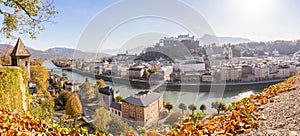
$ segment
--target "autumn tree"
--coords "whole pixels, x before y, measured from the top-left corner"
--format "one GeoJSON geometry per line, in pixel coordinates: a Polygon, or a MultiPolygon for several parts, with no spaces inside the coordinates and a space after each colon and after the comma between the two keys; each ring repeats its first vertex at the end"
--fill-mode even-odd
{"type": "Polygon", "coordinates": [[[219,115],[220,111],[224,111],[226,108],[226,104],[225,103],[221,101],[222,102],[216,101],[211,103],[211,107],[217,110],[217,111],[219,115]]]}
{"type": "Polygon", "coordinates": [[[47,69],[43,66],[31,66],[30,69],[30,73],[31,81],[35,83],[36,83],[37,96],[31,96],[31,100],[30,98],[31,103],[29,106],[29,113],[37,119],[43,120],[47,120],[51,119],[52,115],[54,111],[54,102],[50,93],[47,89],[49,76],[47,69]]]}
{"type": "Polygon", "coordinates": [[[203,104],[200,106],[200,110],[203,112],[205,112],[203,111],[207,109],[207,108],[205,104],[203,104]]]}
{"type": "Polygon", "coordinates": [[[179,109],[183,110],[182,111],[183,114],[186,109],[187,111],[187,107],[186,104],[182,103],[179,104],[179,109]]]}
{"type": "Polygon", "coordinates": [[[96,88],[99,89],[107,87],[106,86],[105,81],[102,79],[98,80],[96,82],[96,88]]]}
{"type": "Polygon", "coordinates": [[[75,127],[76,123],[77,117],[81,116],[83,112],[81,103],[79,99],[79,98],[76,93],[72,93],[67,101],[66,106],[66,115],[67,115],[74,119],[74,122],[73,127],[75,127]]]}
{"type": "Polygon", "coordinates": [[[194,112],[197,108],[195,104],[191,104],[187,107],[190,108],[188,109],[192,111],[192,115],[194,115],[194,112]]]}
{"type": "Polygon", "coordinates": [[[119,102],[124,99],[124,97],[120,95],[116,97],[115,97],[114,101],[118,103],[119,102]]]}
{"type": "Polygon", "coordinates": [[[107,132],[108,128],[108,123],[109,123],[111,119],[109,111],[107,111],[104,107],[100,107],[97,109],[96,110],[94,114],[94,118],[95,126],[102,131],[107,132]]]}
{"type": "Polygon", "coordinates": [[[2,33],[8,38],[14,37],[15,33],[16,32],[23,35],[29,35],[31,39],[35,39],[37,34],[41,34],[39,33],[45,29],[45,28],[44,24],[47,22],[51,22],[54,16],[54,15],[58,13],[54,8],[54,5],[52,0],[2,0],[0,1],[1,9],[0,7],[0,12],[3,16],[3,20],[2,25],[0,28],[0,32],[2,33]]]}
{"type": "Polygon", "coordinates": [[[165,106],[165,107],[168,111],[169,112],[173,109],[173,105],[171,103],[167,102],[165,106]]]}
{"type": "Polygon", "coordinates": [[[35,83],[36,83],[37,93],[44,94],[42,93],[48,92],[47,89],[48,85],[48,81],[49,77],[48,70],[43,66],[31,66],[30,69],[30,73],[31,81],[35,83]]]}
{"type": "Polygon", "coordinates": [[[121,118],[115,117],[109,121],[108,126],[108,133],[115,135],[123,133],[125,129],[126,124],[123,122],[121,118]]]}

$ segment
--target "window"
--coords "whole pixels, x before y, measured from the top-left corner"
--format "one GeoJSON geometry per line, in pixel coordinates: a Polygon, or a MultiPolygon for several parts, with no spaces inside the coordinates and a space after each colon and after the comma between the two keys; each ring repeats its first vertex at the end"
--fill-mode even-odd
{"type": "Polygon", "coordinates": [[[134,114],[130,114],[130,116],[129,117],[133,119],[134,119],[134,114]]]}

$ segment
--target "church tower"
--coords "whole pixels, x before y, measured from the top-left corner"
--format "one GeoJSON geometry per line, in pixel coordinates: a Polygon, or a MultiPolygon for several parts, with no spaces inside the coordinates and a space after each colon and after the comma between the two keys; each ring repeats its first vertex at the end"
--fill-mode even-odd
{"type": "Polygon", "coordinates": [[[30,58],[31,54],[29,52],[26,48],[21,39],[19,38],[10,56],[11,56],[11,62],[12,66],[16,66],[21,67],[25,69],[26,78],[29,79],[30,79],[30,58]]]}

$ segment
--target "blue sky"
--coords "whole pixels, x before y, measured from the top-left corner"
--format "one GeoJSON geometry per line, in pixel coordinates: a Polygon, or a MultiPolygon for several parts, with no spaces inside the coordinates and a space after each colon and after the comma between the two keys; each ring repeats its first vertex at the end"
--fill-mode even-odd
{"type": "MultiPolygon", "coordinates": [[[[182,0],[182,2],[188,5],[202,15],[213,31],[218,36],[228,36],[249,38],[254,41],[271,41],[279,39],[288,40],[293,40],[300,39],[300,1],[296,0],[182,0]]],[[[53,47],[60,47],[77,48],[77,43],[83,31],[95,17],[112,4],[113,4],[119,1],[115,0],[56,0],[54,3],[59,14],[54,18],[55,24],[46,24],[46,30],[41,33],[36,40],[32,40],[27,37],[20,36],[26,45],[33,48],[43,50],[53,47]]],[[[112,49],[121,48],[122,44],[131,39],[144,33],[151,33],[155,32],[167,35],[173,35],[190,33],[188,31],[176,24],[165,20],[154,18],[142,18],[133,20],[122,25],[114,30],[103,43],[102,49],[112,49]]],[[[165,5],[166,11],[174,13],[175,15],[180,13],[180,9],[174,10],[167,5],[165,5]]],[[[0,43],[10,42],[14,44],[16,40],[5,40],[1,38],[0,43]]],[[[103,21],[112,20],[117,16],[107,16],[107,18],[102,18],[103,21]]],[[[129,10],[136,8],[137,5],[132,4],[125,7],[129,10]]],[[[153,41],[142,40],[140,44],[153,44],[153,41]]],[[[106,26],[100,26],[94,29],[102,29],[106,26]]],[[[128,11],[125,10],[120,13],[125,13],[128,11]]],[[[190,16],[187,12],[185,16],[190,16]]]]}

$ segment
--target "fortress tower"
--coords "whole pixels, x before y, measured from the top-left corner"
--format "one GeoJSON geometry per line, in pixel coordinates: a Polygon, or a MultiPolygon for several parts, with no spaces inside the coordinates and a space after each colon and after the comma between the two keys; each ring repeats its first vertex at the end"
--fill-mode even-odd
{"type": "Polygon", "coordinates": [[[10,56],[11,56],[11,62],[12,66],[16,66],[21,67],[25,69],[26,78],[29,79],[30,79],[30,58],[31,54],[29,52],[26,48],[21,39],[19,38],[10,56]]]}

